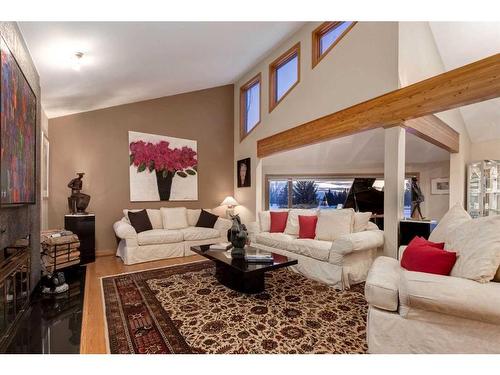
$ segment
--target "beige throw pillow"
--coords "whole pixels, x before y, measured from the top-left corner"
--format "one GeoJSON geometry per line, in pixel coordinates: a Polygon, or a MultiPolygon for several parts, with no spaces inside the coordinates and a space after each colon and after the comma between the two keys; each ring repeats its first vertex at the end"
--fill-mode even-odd
{"type": "Polygon", "coordinates": [[[366,230],[368,226],[368,224],[372,215],[372,212],[355,212],[354,215],[354,224],[353,233],[361,232],[366,230]]]}
{"type": "Polygon", "coordinates": [[[169,208],[165,208],[163,207],[160,209],[163,223],[163,228],[172,230],[186,228],[188,227],[187,213],[187,209],[185,207],[169,208]]]}
{"type": "Polygon", "coordinates": [[[435,229],[431,233],[429,237],[429,241],[436,242],[446,242],[449,234],[453,232],[456,228],[462,224],[472,220],[469,214],[463,209],[462,205],[457,203],[447,212],[439,222],[435,229]]]}
{"type": "Polygon", "coordinates": [[[351,209],[337,209],[335,210],[320,210],[320,211],[316,227],[316,235],[315,240],[332,241],[344,235],[352,233],[354,220],[354,211],[351,209]]]}
{"type": "Polygon", "coordinates": [[[458,258],[451,272],[451,276],[466,278],[483,283],[490,281],[494,278],[500,266],[500,216],[491,216],[471,220],[457,227],[453,232],[448,235],[448,239],[445,244],[445,249],[451,251],[457,252],[458,258]]]}
{"type": "Polygon", "coordinates": [[[187,209],[187,217],[188,225],[191,226],[195,226],[198,220],[201,213],[201,209],[187,209]]]}
{"type": "Polygon", "coordinates": [[[298,236],[299,232],[299,224],[298,217],[299,215],[304,216],[315,216],[319,213],[317,209],[291,209],[288,215],[286,227],[284,233],[291,235],[298,236]]]}

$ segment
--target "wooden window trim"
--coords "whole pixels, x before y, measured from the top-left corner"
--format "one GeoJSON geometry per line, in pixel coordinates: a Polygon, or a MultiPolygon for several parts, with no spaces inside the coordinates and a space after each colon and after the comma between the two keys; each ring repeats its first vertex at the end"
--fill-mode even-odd
{"type": "Polygon", "coordinates": [[[338,21],[334,22],[331,21],[323,23],[315,29],[312,33],[312,69],[334,48],[352,28],[356,25],[357,22],[353,22],[337,39],[322,55],[320,52],[320,45],[321,37],[333,29],[341,25],[344,21],[338,21]]]}
{"type": "Polygon", "coordinates": [[[260,72],[253,77],[243,85],[240,88],[240,105],[239,109],[240,125],[240,142],[250,134],[261,122],[262,95],[262,76],[260,72]],[[259,117],[258,121],[251,130],[247,132],[245,125],[246,120],[245,116],[246,112],[246,91],[259,82],[259,117]]]}
{"type": "Polygon", "coordinates": [[[301,62],[300,49],[300,41],[272,62],[269,66],[269,113],[292,91],[294,87],[298,85],[300,81],[301,62]],[[283,95],[278,101],[276,98],[276,73],[278,68],[286,63],[292,59],[297,54],[297,80],[283,95]]]}

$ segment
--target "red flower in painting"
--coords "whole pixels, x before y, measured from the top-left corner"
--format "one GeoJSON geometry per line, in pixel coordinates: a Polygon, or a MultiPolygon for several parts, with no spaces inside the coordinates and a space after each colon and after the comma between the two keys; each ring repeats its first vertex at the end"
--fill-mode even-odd
{"type": "Polygon", "coordinates": [[[158,172],[164,171],[173,173],[177,172],[181,177],[186,177],[187,174],[194,175],[197,167],[197,153],[189,147],[185,146],[181,148],[170,148],[169,142],[164,141],[154,144],[150,142],[139,141],[130,143],[130,163],[137,167],[139,173],[147,169],[151,172],[154,170],[158,172]]]}

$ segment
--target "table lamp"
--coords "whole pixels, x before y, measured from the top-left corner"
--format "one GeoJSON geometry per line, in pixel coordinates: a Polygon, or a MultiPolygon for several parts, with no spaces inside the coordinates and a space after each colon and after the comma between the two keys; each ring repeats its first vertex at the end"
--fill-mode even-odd
{"type": "Polygon", "coordinates": [[[240,204],[235,200],[235,198],[231,196],[227,196],[222,202],[220,205],[223,206],[227,206],[226,214],[227,218],[230,218],[230,215],[234,214],[234,207],[240,204]]]}

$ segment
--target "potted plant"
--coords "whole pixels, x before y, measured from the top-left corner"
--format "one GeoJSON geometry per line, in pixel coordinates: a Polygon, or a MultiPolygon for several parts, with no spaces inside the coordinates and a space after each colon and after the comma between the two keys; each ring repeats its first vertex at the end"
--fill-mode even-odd
{"type": "Polygon", "coordinates": [[[175,176],[185,178],[191,175],[196,175],[197,171],[197,153],[189,147],[185,146],[181,148],[171,148],[168,141],[161,141],[155,144],[150,142],[138,141],[136,142],[131,142],[129,146],[130,152],[130,165],[134,165],[137,169],[138,173],[144,172],[149,173],[155,172],[160,200],[167,201],[170,199],[172,183],[175,176]]]}

